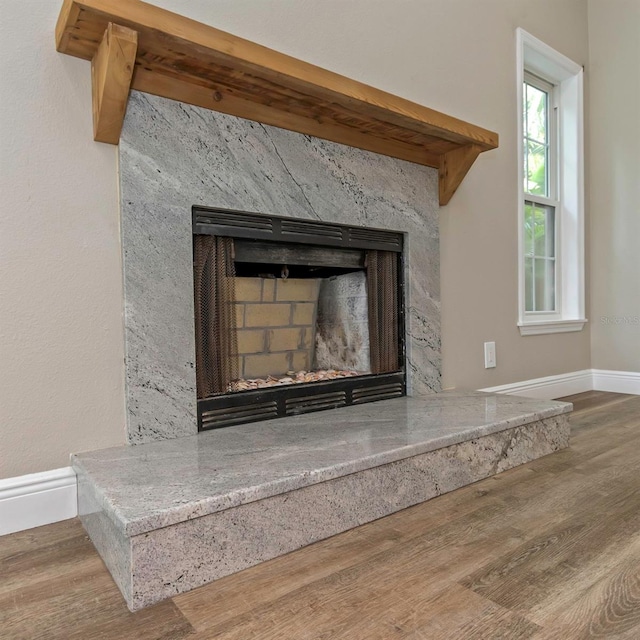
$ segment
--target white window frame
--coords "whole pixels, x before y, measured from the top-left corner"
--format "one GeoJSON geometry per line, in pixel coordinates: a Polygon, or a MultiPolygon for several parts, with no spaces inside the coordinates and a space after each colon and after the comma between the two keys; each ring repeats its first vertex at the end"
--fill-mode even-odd
{"type": "Polygon", "coordinates": [[[518,166],[518,262],[519,291],[518,300],[518,325],[522,336],[577,331],[583,330],[585,322],[584,233],[584,140],[583,117],[583,68],[519,27],[516,31],[517,43],[518,166]],[[554,86],[552,102],[555,114],[554,124],[556,128],[557,166],[550,169],[556,173],[557,205],[555,216],[556,248],[556,310],[552,312],[527,312],[525,305],[525,279],[524,206],[525,198],[543,203],[544,198],[526,196],[524,190],[524,167],[523,86],[527,72],[554,86]]]}

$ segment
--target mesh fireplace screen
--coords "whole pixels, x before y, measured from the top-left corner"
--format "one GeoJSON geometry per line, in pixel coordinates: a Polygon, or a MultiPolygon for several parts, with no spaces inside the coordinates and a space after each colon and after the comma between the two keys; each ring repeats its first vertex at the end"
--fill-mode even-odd
{"type": "Polygon", "coordinates": [[[198,400],[215,394],[226,393],[230,383],[238,377],[237,364],[237,338],[235,314],[235,279],[232,238],[196,235],[194,239],[195,330],[196,334],[196,379],[198,400]]]}
{"type": "MultiPolygon", "coordinates": [[[[203,235],[194,235],[194,263],[197,397],[201,399],[229,392],[231,383],[239,379],[238,338],[235,313],[236,296],[235,291],[234,244],[232,238],[203,235]]],[[[397,371],[399,367],[398,269],[397,254],[389,251],[366,250],[366,256],[368,323],[370,350],[370,370],[373,375],[397,371]]]]}
{"type": "Polygon", "coordinates": [[[368,310],[369,322],[371,373],[376,374],[389,372],[398,370],[399,364],[398,303],[398,288],[397,254],[388,251],[368,250],[366,254],[368,310]]]}

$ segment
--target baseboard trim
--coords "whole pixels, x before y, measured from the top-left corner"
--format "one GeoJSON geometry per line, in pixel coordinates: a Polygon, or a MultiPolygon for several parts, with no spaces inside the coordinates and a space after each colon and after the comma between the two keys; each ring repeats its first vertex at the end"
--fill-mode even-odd
{"type": "Polygon", "coordinates": [[[0,480],[0,536],[56,522],[77,516],[77,481],[75,472],[70,466],[49,471],[0,480]]]}
{"type": "Polygon", "coordinates": [[[640,395],[640,372],[633,372],[592,369],[593,379],[593,388],[597,390],[638,395],[640,395]]]}
{"type": "Polygon", "coordinates": [[[592,389],[592,378],[591,369],[574,372],[534,379],[482,389],[481,391],[513,395],[522,395],[539,399],[551,399],[588,391],[592,389]]]}
{"type": "Polygon", "coordinates": [[[541,399],[553,399],[593,390],[640,395],[640,372],[627,372],[591,369],[534,379],[482,389],[481,391],[514,395],[521,395],[541,399]]]}

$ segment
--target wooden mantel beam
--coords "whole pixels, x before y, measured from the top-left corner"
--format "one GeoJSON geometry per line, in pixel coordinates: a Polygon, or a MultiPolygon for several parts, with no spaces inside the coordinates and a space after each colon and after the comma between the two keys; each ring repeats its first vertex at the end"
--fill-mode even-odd
{"type": "Polygon", "coordinates": [[[479,154],[498,147],[498,137],[496,133],[254,43],[139,0],[64,0],[56,28],[57,51],[92,61],[95,140],[118,144],[129,90],[133,89],[401,159],[438,169],[440,178],[440,205],[447,203],[479,154]]]}
{"type": "Polygon", "coordinates": [[[133,74],[137,50],[138,36],[136,31],[113,23],[109,23],[99,46],[91,61],[93,110],[94,140],[112,144],[118,144],[126,110],[133,74]]]}

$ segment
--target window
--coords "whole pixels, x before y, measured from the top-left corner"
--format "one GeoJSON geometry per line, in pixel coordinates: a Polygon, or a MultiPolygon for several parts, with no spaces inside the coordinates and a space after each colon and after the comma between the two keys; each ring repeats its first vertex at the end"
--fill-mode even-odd
{"type": "Polygon", "coordinates": [[[557,108],[554,101],[554,86],[525,72],[523,91],[524,220],[524,241],[525,313],[542,312],[548,313],[557,311],[556,244],[556,212],[559,208],[557,197],[557,158],[556,125],[557,108]]]}
{"type": "Polygon", "coordinates": [[[586,321],[584,314],[584,258],[582,68],[521,29],[517,29],[518,47],[519,153],[519,326],[522,335],[529,335],[582,330],[586,321]]]}

